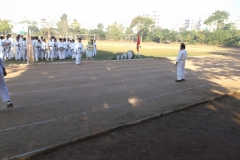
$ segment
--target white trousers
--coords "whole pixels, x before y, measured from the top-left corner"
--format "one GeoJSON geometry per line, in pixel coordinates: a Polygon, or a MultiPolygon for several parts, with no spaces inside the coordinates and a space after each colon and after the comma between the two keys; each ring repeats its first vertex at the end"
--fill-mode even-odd
{"type": "Polygon", "coordinates": [[[3,72],[3,71],[0,67],[0,94],[2,98],[2,101],[5,102],[10,101],[10,97],[9,94],[8,89],[5,82],[3,72]]]}
{"type": "Polygon", "coordinates": [[[25,48],[21,50],[23,51],[22,52],[23,60],[26,60],[27,58],[27,49],[25,48]]]}
{"type": "Polygon", "coordinates": [[[78,53],[76,54],[75,52],[76,56],[75,54],[76,60],[76,64],[81,64],[81,61],[82,53],[78,53]]]}
{"type": "Polygon", "coordinates": [[[16,50],[15,58],[16,60],[20,60],[21,58],[21,52],[22,50],[16,47],[15,52],[16,50]]]}
{"type": "Polygon", "coordinates": [[[185,67],[185,61],[180,61],[177,66],[177,80],[185,79],[184,69],[185,67]]]}
{"type": "Polygon", "coordinates": [[[5,48],[4,54],[3,55],[3,59],[7,59],[5,58],[11,59],[11,48],[5,48]]]}
{"type": "Polygon", "coordinates": [[[50,47],[48,53],[48,58],[47,56],[48,60],[50,57],[52,61],[54,56],[54,51],[52,47],[50,47]]]}
{"type": "Polygon", "coordinates": [[[61,51],[59,48],[59,58],[60,60],[65,58],[64,55],[64,50],[61,51]]]}
{"type": "Polygon", "coordinates": [[[41,57],[42,61],[44,57],[46,60],[47,57],[46,50],[41,50],[41,57]]]}
{"type": "Polygon", "coordinates": [[[0,47],[0,58],[3,59],[4,51],[4,49],[1,45],[0,47]]]}
{"type": "Polygon", "coordinates": [[[37,61],[38,61],[38,51],[37,47],[34,47],[34,60],[37,61]]]}

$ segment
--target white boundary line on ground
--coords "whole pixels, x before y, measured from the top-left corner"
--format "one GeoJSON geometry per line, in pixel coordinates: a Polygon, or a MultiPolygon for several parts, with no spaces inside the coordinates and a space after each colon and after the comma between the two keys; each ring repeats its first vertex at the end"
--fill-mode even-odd
{"type": "Polygon", "coordinates": [[[146,117],[141,119],[130,122],[117,126],[112,127],[99,132],[86,135],[79,138],[76,138],[70,141],[67,141],[46,147],[29,152],[18,155],[8,158],[7,158],[3,160],[18,158],[29,158],[34,155],[42,153],[42,152],[58,148],[59,147],[63,146],[79,141],[89,138],[105,133],[107,133],[114,130],[122,127],[134,125],[151,119],[167,115],[181,110],[205,103],[209,102],[216,99],[222,98],[222,97],[231,95],[235,93],[240,93],[240,90],[237,90],[239,91],[231,92],[218,96],[203,100],[195,103],[189,104],[183,106],[179,106],[178,108],[170,110],[152,115],[146,117]]]}
{"type": "MultiPolygon", "coordinates": [[[[145,67],[139,67],[135,68],[136,66],[132,68],[124,68],[122,69],[118,67],[120,66],[111,66],[97,67],[93,67],[95,68],[102,69],[107,69],[109,67],[114,67],[116,68],[111,68],[113,72],[114,71],[122,71],[126,70],[126,71],[130,69],[132,70],[134,69],[138,70],[136,69],[145,69],[149,68],[162,67],[160,66],[164,65],[166,68],[167,64],[157,64],[156,65],[157,66],[145,67]]],[[[93,71],[87,71],[81,72],[82,70],[87,69],[89,68],[81,68],[82,69],[78,72],[81,74],[90,73],[97,73],[106,72],[107,70],[100,71],[96,71],[92,72],[93,71]]],[[[27,78],[20,77],[14,77],[15,79],[20,78],[22,79],[20,80],[25,79],[27,78]]],[[[36,77],[31,77],[35,79],[44,76],[42,75],[38,77],[34,76],[36,77]]],[[[6,77],[5,79],[7,80],[12,79],[14,78],[10,78],[6,77]]],[[[148,64],[143,64],[140,66],[145,66],[148,64]]],[[[125,65],[121,65],[122,67],[126,67],[125,65]]],[[[49,70],[45,71],[43,72],[49,72],[49,70]]],[[[72,67],[71,69],[67,69],[69,70],[73,70],[72,67]]],[[[55,69],[51,70],[53,71],[57,70],[55,69]]],[[[92,66],[90,69],[94,69],[93,68],[92,66]]],[[[151,64],[151,65],[155,65],[155,64],[151,64]]],[[[170,62],[169,64],[171,64],[170,62]]],[[[36,72],[35,70],[34,72],[36,72]]],[[[50,74],[49,76],[51,76],[50,74]]]]}
{"type": "MultiPolygon", "coordinates": [[[[34,93],[44,92],[54,90],[67,89],[81,87],[91,86],[104,84],[113,83],[128,81],[136,80],[136,78],[132,78],[130,79],[114,80],[110,81],[100,82],[94,83],[82,84],[73,86],[63,87],[53,88],[40,90],[36,91],[37,90],[33,91],[19,92],[12,93],[11,95],[19,94],[34,93]]],[[[138,79],[154,78],[163,76],[161,75],[154,75],[156,76],[151,76],[140,78],[137,79],[140,80],[138,79]]],[[[158,71],[160,70],[155,70],[158,71]]]]}
{"type": "Polygon", "coordinates": [[[121,73],[123,74],[119,73],[115,74],[111,73],[113,74],[109,74],[94,76],[94,75],[82,77],[71,78],[53,79],[49,79],[46,81],[47,80],[43,81],[32,82],[20,83],[13,83],[6,85],[9,86],[21,85],[28,84],[33,84],[47,82],[57,82],[62,81],[73,80],[78,79],[76,80],[85,79],[96,77],[107,77],[118,76],[127,75],[138,74],[145,73],[156,72],[167,71],[170,69],[160,69],[158,70],[150,70],[150,71],[148,70],[136,72],[128,73],[121,73]]]}
{"type": "MultiPolygon", "coordinates": [[[[1,129],[0,132],[8,131],[17,129],[18,128],[26,127],[31,126],[44,124],[50,122],[55,121],[59,119],[63,119],[67,117],[69,118],[70,117],[79,116],[81,114],[86,115],[87,113],[95,111],[100,110],[103,108],[101,107],[99,108],[91,110],[83,111],[82,111],[78,113],[74,114],[70,114],[66,116],[62,117],[55,118],[43,121],[37,122],[32,123],[18,126],[16,126],[4,129],[1,129]]],[[[201,85],[193,87],[180,90],[172,91],[173,92],[162,93],[162,94],[149,97],[142,98],[138,100],[132,101],[130,102],[139,102],[148,100],[156,98],[163,97],[163,96],[173,94],[190,90],[202,88],[206,86],[208,86],[208,84],[204,84],[206,85],[201,85]]],[[[128,104],[131,104],[128,102],[123,102],[121,103],[115,104],[108,107],[109,108],[113,108],[121,106],[128,104]]]]}

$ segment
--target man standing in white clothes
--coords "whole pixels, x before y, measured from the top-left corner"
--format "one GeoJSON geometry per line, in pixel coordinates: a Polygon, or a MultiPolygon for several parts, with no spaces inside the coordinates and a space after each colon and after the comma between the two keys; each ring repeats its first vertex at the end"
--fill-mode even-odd
{"type": "Polygon", "coordinates": [[[27,47],[26,38],[23,38],[22,43],[22,51],[23,61],[27,60],[27,47]]]}
{"type": "Polygon", "coordinates": [[[63,37],[63,45],[64,51],[63,49],[64,54],[64,58],[63,59],[67,58],[68,54],[67,56],[68,44],[65,37],[64,39],[63,37]]]}
{"type": "Polygon", "coordinates": [[[48,53],[47,60],[48,62],[50,58],[52,62],[53,61],[54,53],[54,40],[52,41],[51,37],[48,43],[48,53]]]}
{"type": "Polygon", "coordinates": [[[0,58],[2,58],[4,53],[3,41],[4,37],[2,36],[0,36],[0,58]]]}
{"type": "Polygon", "coordinates": [[[13,41],[13,37],[12,39],[11,34],[8,34],[9,38],[9,39],[11,42],[11,47],[9,52],[8,55],[7,55],[9,60],[12,60],[10,59],[14,57],[13,50],[14,45],[13,41]]]}
{"type": "Polygon", "coordinates": [[[185,61],[187,57],[187,51],[185,49],[185,44],[183,43],[181,43],[180,48],[180,52],[179,50],[178,56],[176,60],[177,72],[177,80],[174,82],[180,82],[185,81],[185,76],[184,71],[185,65],[185,61]]]}
{"type": "Polygon", "coordinates": [[[59,38],[58,47],[57,45],[59,54],[59,60],[61,60],[65,58],[64,55],[64,45],[62,39],[63,38],[59,38]]]}
{"type": "Polygon", "coordinates": [[[82,52],[84,52],[84,48],[82,42],[81,43],[81,38],[78,38],[78,42],[76,42],[74,50],[75,55],[76,59],[76,64],[78,65],[82,64],[81,63],[82,52]]]}
{"type": "Polygon", "coordinates": [[[13,104],[11,103],[9,94],[8,89],[5,82],[4,77],[5,76],[7,75],[7,72],[6,72],[4,64],[1,58],[0,59],[0,94],[2,98],[3,103],[4,102],[7,102],[7,108],[13,108],[13,104]]]}
{"type": "Polygon", "coordinates": [[[38,61],[38,47],[37,49],[38,45],[38,42],[37,37],[34,37],[32,42],[34,54],[34,61],[38,61]]]}
{"type": "Polygon", "coordinates": [[[46,41],[44,38],[41,43],[41,58],[43,61],[43,58],[47,59],[47,50],[46,41]]]}
{"type": "Polygon", "coordinates": [[[5,50],[3,56],[3,60],[7,59],[11,59],[11,54],[10,56],[11,52],[10,54],[12,46],[10,39],[9,41],[9,37],[11,36],[7,35],[5,40],[3,44],[5,50]]]}
{"type": "Polygon", "coordinates": [[[16,61],[19,61],[21,58],[22,44],[19,40],[19,38],[16,38],[16,41],[14,45],[15,47],[15,57],[16,61]]]}

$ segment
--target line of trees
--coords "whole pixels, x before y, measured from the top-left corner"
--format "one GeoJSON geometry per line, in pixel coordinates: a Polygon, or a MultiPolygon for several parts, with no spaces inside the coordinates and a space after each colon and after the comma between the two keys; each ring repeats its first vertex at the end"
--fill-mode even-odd
{"type": "MultiPolygon", "coordinates": [[[[131,35],[137,36],[136,30],[141,35],[142,41],[149,42],[164,43],[168,43],[183,42],[191,44],[207,44],[211,45],[232,46],[238,45],[240,40],[240,30],[236,29],[233,23],[228,23],[229,13],[225,11],[216,11],[204,21],[204,24],[217,27],[214,31],[202,30],[204,31],[191,30],[189,31],[184,28],[180,28],[179,31],[175,31],[154,26],[154,21],[150,18],[139,16],[133,18],[131,24],[125,28],[122,24],[114,23],[106,27],[100,22],[96,27],[96,29],[92,29],[82,28],[80,24],[75,18],[71,24],[69,23],[67,14],[63,14],[55,25],[55,22],[47,23],[45,19],[42,19],[42,27],[40,30],[37,26],[37,22],[32,22],[26,21],[21,23],[28,23],[31,34],[47,38],[52,35],[56,35],[64,37],[68,35],[91,34],[95,34],[97,39],[104,40],[112,40],[117,41],[123,39],[132,39],[131,35]],[[58,26],[54,28],[53,26],[58,26]]],[[[0,20],[0,33],[5,34],[11,32],[11,27],[8,20],[0,20]]]]}

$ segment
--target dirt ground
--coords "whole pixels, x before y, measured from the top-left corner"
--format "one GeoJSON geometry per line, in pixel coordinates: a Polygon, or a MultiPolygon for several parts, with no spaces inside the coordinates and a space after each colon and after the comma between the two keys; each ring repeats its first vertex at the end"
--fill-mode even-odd
{"type": "MultiPolygon", "coordinates": [[[[175,58],[148,59],[115,61],[101,61],[89,62],[83,61],[82,65],[77,65],[73,63],[65,63],[30,65],[8,66],[6,67],[8,74],[5,78],[14,107],[13,109],[7,109],[5,103],[0,103],[0,159],[7,159],[22,158],[74,141],[88,137],[93,134],[101,133],[101,132],[141,120],[151,116],[172,110],[230,92],[240,90],[240,60],[238,52],[230,52],[225,55],[219,56],[189,57],[186,64],[186,82],[175,83],[176,73],[175,58]]],[[[138,146],[144,154],[150,153],[150,149],[138,145],[138,140],[134,140],[132,136],[137,137],[142,132],[152,133],[154,131],[141,129],[141,132],[129,131],[122,136],[118,136],[121,142],[111,143],[110,149],[121,150],[113,146],[117,144],[125,144],[124,138],[130,137],[132,146],[138,146]]],[[[175,119],[172,123],[168,122],[164,130],[169,134],[173,130],[177,130],[177,134],[181,128],[185,132],[184,134],[188,139],[191,134],[201,135],[197,130],[190,131],[185,129],[183,121],[175,119]],[[177,127],[178,123],[183,126],[177,127]]],[[[171,140],[164,137],[159,139],[158,143],[163,143],[165,147],[171,144],[172,141],[179,137],[173,135],[171,140]]],[[[93,146],[86,154],[93,156],[95,155],[89,151],[96,151],[103,148],[100,142],[93,143],[98,146],[93,146]]],[[[234,121],[239,114],[238,112],[234,112],[231,117],[234,121]]],[[[99,152],[95,157],[101,157],[105,150],[99,152]]],[[[186,121],[191,124],[195,114],[186,121]]],[[[191,126],[193,130],[196,126],[199,128],[200,124],[191,126]]],[[[207,144],[207,148],[216,145],[215,142],[214,145],[207,144]]],[[[157,133],[163,132],[160,126],[157,133]]],[[[186,147],[184,140],[180,144],[186,147]]],[[[217,134],[210,133],[211,136],[217,136],[217,134]]],[[[112,135],[108,140],[116,138],[112,135]]],[[[221,114],[217,120],[221,120],[221,114]]],[[[148,141],[153,144],[156,141],[148,141]]],[[[173,154],[181,155],[178,152],[173,154]]],[[[199,119],[198,123],[203,123],[199,119]]],[[[158,153],[164,149],[153,153],[158,153]]],[[[186,150],[188,155],[190,151],[186,150]]],[[[203,138],[199,138],[203,142],[203,138]]],[[[200,151],[196,148],[196,152],[200,151]]]]}
{"type": "Polygon", "coordinates": [[[232,95],[210,102],[164,116],[135,125],[118,129],[108,133],[75,143],[32,157],[31,160],[42,159],[96,159],[100,160],[115,159],[135,160],[146,159],[150,160],[165,159],[198,159],[235,160],[240,159],[240,106],[240,93],[232,95]]]}

